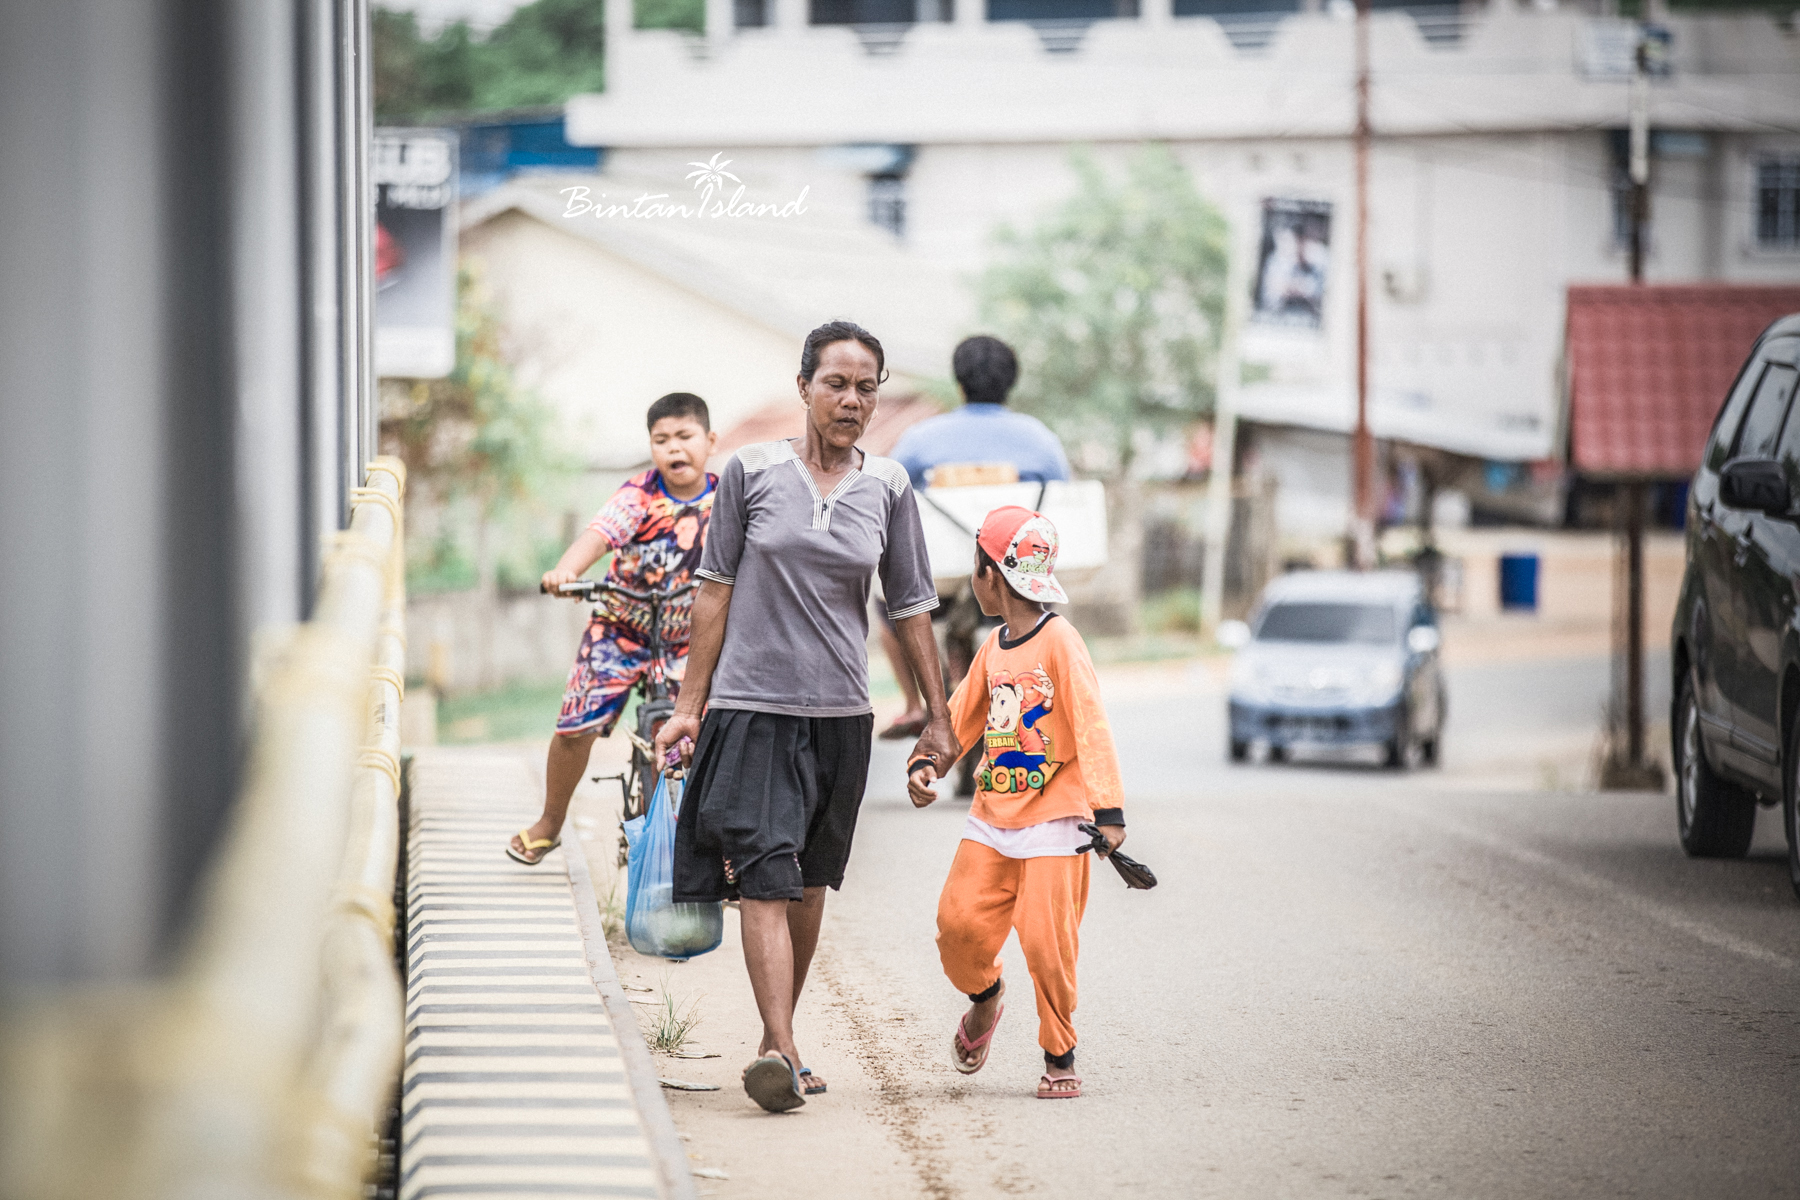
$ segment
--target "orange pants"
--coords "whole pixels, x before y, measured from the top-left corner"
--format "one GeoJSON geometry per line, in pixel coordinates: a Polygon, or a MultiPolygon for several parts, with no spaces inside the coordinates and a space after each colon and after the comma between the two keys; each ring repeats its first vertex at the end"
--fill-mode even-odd
{"type": "Polygon", "coordinates": [[[985,991],[1001,977],[999,954],[1010,930],[1016,930],[1036,992],[1041,1048],[1052,1054],[1065,1054],[1077,1044],[1071,1018],[1076,1007],[1079,930],[1089,890],[1089,864],[1087,855],[1011,859],[981,843],[962,840],[940,898],[937,941],[945,974],[958,990],[971,995],[985,991]]]}

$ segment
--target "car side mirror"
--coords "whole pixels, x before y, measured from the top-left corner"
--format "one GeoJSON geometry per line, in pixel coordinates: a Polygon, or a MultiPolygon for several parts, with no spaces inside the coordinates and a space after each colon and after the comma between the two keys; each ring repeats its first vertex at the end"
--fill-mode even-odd
{"type": "Polygon", "coordinates": [[[1437,650],[1441,644],[1441,633],[1434,625],[1416,625],[1407,632],[1406,643],[1410,652],[1417,654],[1425,654],[1437,650]]]}
{"type": "Polygon", "coordinates": [[[1787,516],[1792,504],[1792,497],[1785,470],[1779,463],[1770,459],[1742,458],[1726,463],[1721,472],[1719,493],[1720,501],[1727,507],[1761,512],[1773,516],[1787,516]]]}
{"type": "Polygon", "coordinates": [[[1220,623],[1215,632],[1215,639],[1221,647],[1231,650],[1240,650],[1252,640],[1251,630],[1245,622],[1238,620],[1228,620],[1220,623]]]}

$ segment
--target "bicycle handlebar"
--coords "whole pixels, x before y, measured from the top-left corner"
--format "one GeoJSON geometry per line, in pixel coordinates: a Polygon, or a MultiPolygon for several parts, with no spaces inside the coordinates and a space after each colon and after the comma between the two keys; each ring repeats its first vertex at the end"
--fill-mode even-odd
{"type": "MultiPolygon", "coordinates": [[[[584,581],[559,585],[555,594],[559,597],[592,601],[603,593],[609,592],[643,602],[648,602],[658,599],[668,601],[694,590],[700,586],[699,581],[691,581],[679,588],[659,593],[641,592],[603,581],[584,581]]],[[[539,592],[548,594],[541,582],[539,592]]]]}

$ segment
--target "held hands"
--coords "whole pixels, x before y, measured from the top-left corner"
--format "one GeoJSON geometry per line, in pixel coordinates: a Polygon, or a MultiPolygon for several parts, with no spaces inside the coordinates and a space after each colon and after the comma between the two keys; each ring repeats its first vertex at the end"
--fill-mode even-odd
{"type": "Polygon", "coordinates": [[[934,802],[936,795],[931,785],[946,774],[959,757],[960,748],[950,730],[948,718],[934,718],[917,742],[908,757],[908,796],[916,808],[923,808],[934,802]]]}
{"type": "Polygon", "coordinates": [[[928,806],[936,800],[936,794],[931,785],[940,777],[935,765],[930,760],[919,760],[919,762],[909,764],[908,785],[908,796],[917,809],[928,806]]]}
{"type": "Polygon", "coordinates": [[[700,720],[698,716],[677,711],[668,718],[658,731],[654,740],[654,763],[661,764],[667,762],[670,749],[678,749],[681,763],[684,769],[691,765],[694,743],[700,733],[700,720]]]}

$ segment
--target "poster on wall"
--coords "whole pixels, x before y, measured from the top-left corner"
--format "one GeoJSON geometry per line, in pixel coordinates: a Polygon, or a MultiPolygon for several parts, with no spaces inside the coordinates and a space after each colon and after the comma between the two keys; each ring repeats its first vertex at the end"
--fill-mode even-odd
{"type": "Polygon", "coordinates": [[[1287,199],[1265,199],[1262,206],[1262,231],[1258,254],[1251,320],[1260,324],[1308,330],[1322,329],[1325,291],[1329,274],[1331,203],[1322,201],[1287,199]]]}
{"type": "Polygon", "coordinates": [[[377,373],[382,377],[439,378],[450,374],[455,361],[456,255],[455,215],[457,135],[453,129],[377,129],[374,138],[371,173],[377,193],[375,343],[377,373]]]}

